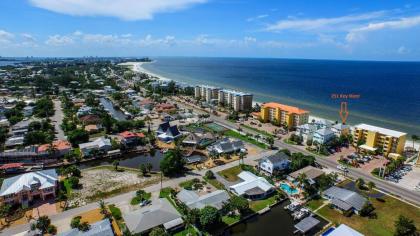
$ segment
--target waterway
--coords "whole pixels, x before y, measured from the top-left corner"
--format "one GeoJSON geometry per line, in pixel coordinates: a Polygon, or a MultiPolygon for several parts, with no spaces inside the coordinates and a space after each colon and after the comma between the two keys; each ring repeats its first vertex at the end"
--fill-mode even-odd
{"type": "MultiPolygon", "coordinates": [[[[299,221],[294,221],[289,213],[283,208],[290,202],[286,201],[274,207],[268,212],[262,215],[258,215],[232,227],[224,232],[223,236],[254,236],[258,235],[263,236],[292,236],[295,230],[294,225],[299,221]]],[[[326,221],[318,218],[321,222],[315,229],[305,235],[314,235],[322,229],[327,223],[326,221]]]]}
{"type": "Polygon", "coordinates": [[[101,97],[99,100],[100,100],[100,102],[106,111],[108,111],[111,116],[115,119],[119,121],[127,120],[125,119],[127,118],[126,115],[124,113],[117,109],[115,109],[113,104],[112,101],[106,98],[101,97]]]}

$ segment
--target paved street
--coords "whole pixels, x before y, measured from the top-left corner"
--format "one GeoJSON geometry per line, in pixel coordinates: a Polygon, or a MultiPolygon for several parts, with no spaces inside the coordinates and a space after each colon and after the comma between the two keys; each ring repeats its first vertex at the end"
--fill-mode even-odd
{"type": "MultiPolygon", "coordinates": [[[[84,206],[72,209],[50,216],[52,224],[56,225],[59,229],[69,228],[70,219],[84,212],[92,210],[98,208],[98,203],[91,203],[84,206]]],[[[121,209],[123,213],[126,212],[132,211],[133,207],[129,203],[131,199],[135,196],[135,191],[130,192],[126,193],[113,197],[103,200],[108,204],[114,204],[121,209]]],[[[199,176],[203,176],[207,170],[194,171],[190,172],[186,176],[179,178],[170,179],[162,183],[162,187],[171,187],[178,186],[182,182],[196,178],[199,176]]],[[[30,224],[24,224],[2,231],[0,235],[12,235],[26,231],[30,229],[30,224]]],[[[244,159],[245,163],[251,165],[255,165],[255,161],[263,157],[271,155],[277,151],[266,151],[258,155],[254,155],[250,156],[244,159]]],[[[235,161],[224,165],[215,167],[211,169],[214,172],[218,172],[222,170],[230,168],[239,164],[239,163],[235,161]]],[[[154,193],[159,192],[161,188],[161,183],[155,184],[148,187],[144,188],[145,191],[154,193]]],[[[154,196],[158,195],[155,193],[154,196]]]]}
{"type": "Polygon", "coordinates": [[[64,133],[63,129],[61,127],[61,123],[62,125],[64,115],[63,114],[61,106],[61,101],[59,100],[53,100],[54,105],[55,113],[51,118],[52,121],[55,127],[56,134],[56,138],[59,140],[67,140],[64,133]]]}

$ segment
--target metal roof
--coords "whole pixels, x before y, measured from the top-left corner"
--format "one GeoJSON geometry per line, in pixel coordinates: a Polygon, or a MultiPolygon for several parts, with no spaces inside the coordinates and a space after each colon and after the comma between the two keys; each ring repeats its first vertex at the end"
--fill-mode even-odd
{"type": "Polygon", "coordinates": [[[333,186],[326,190],[323,194],[329,198],[332,199],[337,199],[351,206],[357,210],[360,211],[368,200],[364,197],[357,193],[346,189],[333,186]]]}
{"type": "Polygon", "coordinates": [[[31,184],[39,184],[38,189],[42,189],[55,186],[58,179],[57,173],[55,169],[49,169],[45,170],[27,173],[12,177],[4,180],[0,190],[0,196],[3,196],[11,194],[17,193],[23,190],[31,190],[31,184]]]}
{"type": "Polygon", "coordinates": [[[344,224],[342,224],[333,231],[328,235],[330,236],[365,236],[352,228],[344,224]]]}
{"type": "Polygon", "coordinates": [[[220,209],[224,206],[222,205],[230,199],[229,194],[224,190],[217,190],[207,194],[200,196],[196,193],[194,191],[186,190],[182,190],[177,194],[177,198],[182,202],[186,204],[190,209],[194,208],[201,209],[209,205],[214,207],[218,209],[220,209]]]}
{"type": "Polygon", "coordinates": [[[79,230],[76,228],[60,234],[57,235],[59,236],[114,236],[114,233],[111,226],[111,221],[110,223],[109,219],[104,219],[104,220],[91,224],[89,230],[84,232],[79,230]]]}
{"type": "Polygon", "coordinates": [[[318,224],[321,222],[319,220],[314,218],[311,216],[305,218],[295,225],[294,227],[300,231],[300,232],[305,233],[313,228],[318,224]]]}

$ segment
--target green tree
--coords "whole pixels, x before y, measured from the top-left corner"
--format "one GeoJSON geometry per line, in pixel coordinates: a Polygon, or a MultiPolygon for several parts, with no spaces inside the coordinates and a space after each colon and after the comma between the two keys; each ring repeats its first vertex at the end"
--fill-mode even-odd
{"type": "Polygon", "coordinates": [[[169,234],[161,227],[157,227],[153,228],[151,232],[150,231],[149,236],[169,236],[169,234]]]}
{"type": "Polygon", "coordinates": [[[418,235],[417,232],[416,225],[415,227],[414,221],[402,215],[400,215],[394,224],[395,227],[394,236],[414,236],[418,235]]]}
{"type": "Polygon", "coordinates": [[[77,129],[70,132],[69,131],[68,138],[69,142],[72,143],[73,147],[77,147],[79,144],[84,143],[89,141],[89,133],[82,129],[77,129]]]}
{"type": "Polygon", "coordinates": [[[163,159],[160,163],[160,168],[162,172],[165,176],[172,176],[183,173],[185,170],[185,162],[179,149],[179,148],[174,149],[176,150],[171,150],[166,153],[163,159]]]}
{"type": "Polygon", "coordinates": [[[270,136],[267,136],[266,139],[267,143],[270,145],[270,149],[272,149],[274,144],[274,137],[270,136]]]}
{"type": "Polygon", "coordinates": [[[229,201],[230,206],[231,204],[231,209],[235,209],[239,211],[242,214],[246,213],[249,209],[250,208],[248,200],[242,197],[238,196],[233,196],[229,201]]]}
{"type": "Polygon", "coordinates": [[[38,230],[43,234],[45,234],[49,232],[47,231],[51,231],[50,224],[51,226],[51,221],[48,216],[40,216],[36,221],[36,222],[31,225],[31,229],[34,230],[38,230]]]}
{"type": "Polygon", "coordinates": [[[139,169],[143,176],[145,176],[147,173],[147,169],[145,164],[141,164],[139,167],[139,169]]]}
{"type": "Polygon", "coordinates": [[[356,184],[359,189],[363,189],[364,188],[365,182],[363,178],[359,178],[356,180],[356,184]]]}
{"type": "Polygon", "coordinates": [[[371,203],[367,202],[363,205],[363,206],[361,210],[360,211],[360,215],[363,216],[369,216],[372,212],[375,209],[371,203]]]}
{"type": "Polygon", "coordinates": [[[415,147],[415,142],[419,140],[419,136],[415,135],[412,135],[411,137],[413,144],[413,150],[415,147]]]}
{"type": "MultiPolygon", "coordinates": [[[[4,218],[5,219],[5,223],[7,223],[7,222],[6,218],[10,215],[11,211],[11,205],[9,204],[2,204],[0,207],[0,218],[4,218]]],[[[3,223],[4,222],[0,221],[0,222],[3,226],[3,223]]]]}
{"type": "Polygon", "coordinates": [[[71,176],[67,179],[68,181],[71,186],[71,188],[75,189],[78,188],[79,184],[79,178],[75,176],[71,176]]]}
{"type": "Polygon", "coordinates": [[[201,226],[205,228],[205,229],[209,229],[210,227],[215,225],[221,222],[221,216],[218,210],[218,209],[215,208],[211,206],[206,206],[200,210],[200,222],[201,226]]]}
{"type": "Polygon", "coordinates": [[[148,173],[152,173],[151,172],[153,168],[153,167],[152,163],[147,163],[146,165],[146,169],[148,173]]]}
{"type": "Polygon", "coordinates": [[[372,191],[372,189],[376,187],[375,183],[371,181],[369,181],[367,185],[370,191],[372,191]]]}
{"type": "Polygon", "coordinates": [[[207,172],[206,170],[205,177],[208,179],[215,179],[215,175],[214,175],[213,171],[209,170],[207,172]]]}

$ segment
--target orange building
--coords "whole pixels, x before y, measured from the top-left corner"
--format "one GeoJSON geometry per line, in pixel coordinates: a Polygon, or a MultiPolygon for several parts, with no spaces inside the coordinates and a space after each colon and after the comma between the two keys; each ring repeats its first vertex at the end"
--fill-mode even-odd
{"type": "Polygon", "coordinates": [[[266,103],[262,105],[260,113],[260,119],[264,122],[270,122],[279,125],[287,124],[289,129],[294,128],[300,125],[308,123],[309,117],[309,111],[304,110],[297,107],[290,106],[273,102],[269,102],[271,103],[266,103]]]}

